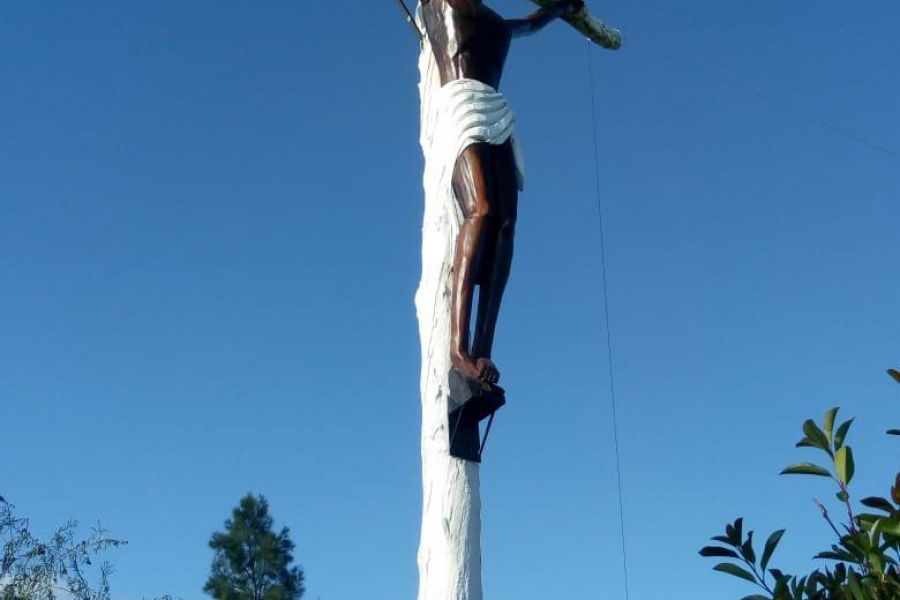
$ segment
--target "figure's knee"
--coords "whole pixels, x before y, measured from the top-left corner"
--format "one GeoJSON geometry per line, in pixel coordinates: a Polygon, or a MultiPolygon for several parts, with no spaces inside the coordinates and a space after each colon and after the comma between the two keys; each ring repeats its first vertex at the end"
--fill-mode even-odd
{"type": "Polygon", "coordinates": [[[470,204],[466,207],[465,216],[466,220],[490,221],[494,219],[495,213],[491,204],[486,198],[477,195],[470,204]]]}

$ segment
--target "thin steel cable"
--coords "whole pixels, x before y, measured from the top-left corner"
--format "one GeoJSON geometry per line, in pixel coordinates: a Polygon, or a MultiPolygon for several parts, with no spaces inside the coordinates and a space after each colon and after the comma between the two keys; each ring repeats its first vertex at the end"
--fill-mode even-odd
{"type": "Polygon", "coordinates": [[[419,27],[411,10],[409,9],[404,0],[397,0],[399,7],[404,14],[408,22],[421,43],[423,41],[425,34],[419,27]]]}
{"type": "Polygon", "coordinates": [[[615,386],[613,353],[611,337],[605,242],[600,170],[599,144],[597,130],[595,82],[591,57],[591,41],[586,39],[587,57],[590,91],[592,134],[595,169],[595,187],[597,199],[597,209],[599,217],[601,273],[607,352],[607,362],[613,427],[620,525],[620,530],[625,596],[626,600],[630,599],[626,535],[625,531],[624,502],[618,428],[617,403],[615,386]]]}

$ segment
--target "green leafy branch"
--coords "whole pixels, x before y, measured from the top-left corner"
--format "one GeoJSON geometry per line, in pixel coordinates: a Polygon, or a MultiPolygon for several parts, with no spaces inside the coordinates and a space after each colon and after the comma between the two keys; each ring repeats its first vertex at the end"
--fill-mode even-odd
{"type": "Polygon", "coordinates": [[[751,582],[770,594],[769,596],[754,595],[747,597],[743,600],[757,600],[761,598],[771,598],[775,593],[773,587],[777,589],[785,584],[785,579],[791,579],[776,569],[768,571],[774,580],[770,588],[766,575],[768,564],[785,531],[779,530],[771,534],[765,543],[764,550],[758,562],[756,553],[753,547],[753,531],[749,531],[745,539],[742,532],[743,528],[743,518],[738,518],[733,523],[726,525],[725,535],[711,538],[724,546],[708,546],[701,549],[700,555],[706,557],[716,557],[737,559],[741,561],[744,566],[728,562],[719,563],[714,569],[751,582]]]}
{"type": "Polygon", "coordinates": [[[0,600],[55,600],[62,591],[75,600],[110,600],[109,576],[112,572],[111,564],[104,562],[99,565],[99,572],[92,579],[89,575],[94,558],[111,548],[119,547],[127,542],[108,537],[106,530],[99,526],[93,527],[89,536],[80,540],[76,538],[77,522],[71,521],[56,530],[48,540],[41,540],[32,534],[28,519],[16,516],[13,511],[14,506],[0,498],[0,585],[0,600]]]}
{"type": "MultiPolygon", "coordinates": [[[[738,562],[721,562],[714,569],[751,582],[763,593],[747,596],[742,600],[900,600],[900,472],[896,476],[888,497],[866,497],[859,502],[863,507],[877,511],[856,514],[851,500],[850,487],[856,468],[853,451],[845,441],[855,419],[849,419],[835,428],[839,409],[833,408],[826,413],[821,426],[811,419],[803,423],[803,437],[796,446],[817,449],[826,456],[828,467],[809,462],[794,463],[783,470],[781,474],[814,476],[829,478],[837,484],[836,497],[848,514],[846,523],[836,524],[823,504],[816,500],[823,517],[838,539],[828,550],[818,553],[814,558],[834,562],[833,567],[814,570],[808,576],[798,577],[768,566],[772,556],[785,531],[779,530],[770,535],[758,560],[753,545],[753,531],[743,535],[743,518],[726,525],[725,535],[711,538],[720,545],[703,547],[700,552],[701,556],[727,558],[738,562]]],[[[900,384],[900,372],[890,369],[888,374],[900,384]]],[[[888,430],[888,435],[900,435],[900,429],[888,430]]]]}

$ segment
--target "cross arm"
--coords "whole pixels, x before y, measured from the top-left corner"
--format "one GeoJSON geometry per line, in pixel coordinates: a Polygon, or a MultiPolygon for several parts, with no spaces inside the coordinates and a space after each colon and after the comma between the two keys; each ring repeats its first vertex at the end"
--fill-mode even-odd
{"type": "Polygon", "coordinates": [[[507,20],[507,25],[515,38],[530,35],[539,31],[552,21],[583,9],[584,5],[583,0],[549,0],[542,3],[539,9],[524,18],[507,20]]]}
{"type": "MultiPolygon", "coordinates": [[[[572,13],[560,15],[566,22],[595,43],[605,48],[615,50],[621,47],[622,41],[622,36],[620,31],[607,26],[600,20],[592,16],[586,8],[582,8],[572,13]]],[[[530,0],[535,4],[539,6],[541,10],[551,9],[560,3],[556,0],[530,0]]]]}

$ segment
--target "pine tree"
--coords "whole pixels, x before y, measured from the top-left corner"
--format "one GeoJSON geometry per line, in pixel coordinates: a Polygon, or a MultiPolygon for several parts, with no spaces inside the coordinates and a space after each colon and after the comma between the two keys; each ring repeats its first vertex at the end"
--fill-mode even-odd
{"type": "Polygon", "coordinates": [[[214,552],[210,576],[203,590],[217,600],[299,600],[304,594],[304,573],[300,566],[292,566],[294,545],[289,536],[289,531],[286,527],[276,534],[273,529],[273,520],[269,513],[269,506],[266,498],[248,493],[234,510],[230,519],[226,520],[224,531],[214,533],[208,545],[214,552]]]}

